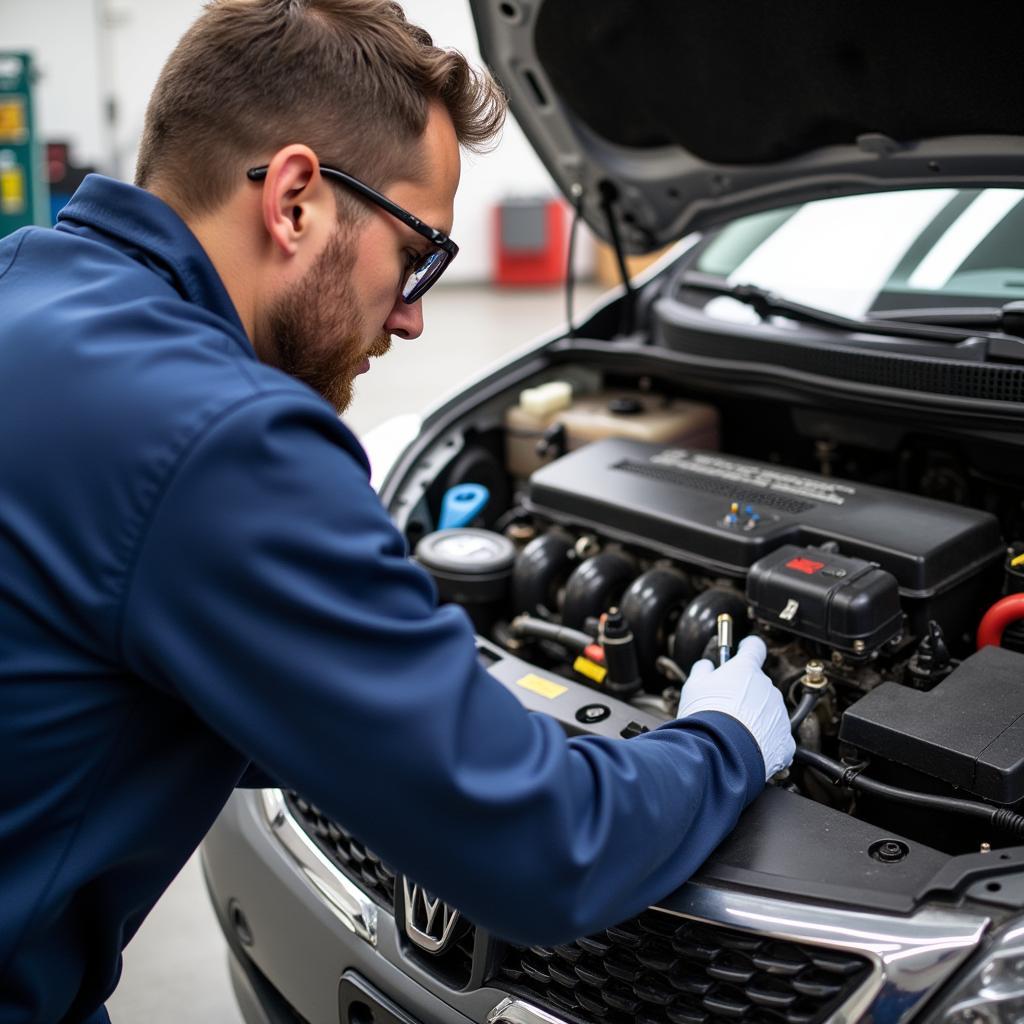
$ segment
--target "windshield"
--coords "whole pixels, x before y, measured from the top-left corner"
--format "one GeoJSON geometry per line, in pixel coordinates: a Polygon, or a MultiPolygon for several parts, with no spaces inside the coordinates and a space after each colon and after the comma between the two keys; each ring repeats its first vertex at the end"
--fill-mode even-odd
{"type": "MultiPolygon", "coordinates": [[[[987,188],[983,189],[931,189],[873,194],[820,200],[738,219],[715,234],[698,257],[695,269],[726,278],[730,284],[754,284],[795,302],[852,317],[896,309],[929,309],[1000,306],[1024,295],[1024,189],[987,188]]],[[[729,320],[756,321],[758,317],[750,307],[725,296],[709,301],[704,312],[729,320]]]]}

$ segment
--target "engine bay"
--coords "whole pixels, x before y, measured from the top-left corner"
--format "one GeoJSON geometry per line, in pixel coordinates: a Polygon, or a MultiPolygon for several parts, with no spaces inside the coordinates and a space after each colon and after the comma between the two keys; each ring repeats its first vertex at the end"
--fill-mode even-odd
{"type": "MultiPolygon", "coordinates": [[[[646,378],[607,377],[584,371],[544,377],[515,392],[505,392],[435,442],[406,474],[391,507],[415,557],[433,577],[442,601],[460,604],[472,620],[488,667],[505,654],[534,692],[571,690],[576,710],[563,726],[583,733],[609,717],[617,735],[631,736],[671,719],[693,662],[706,657],[716,664],[751,632],[764,638],[769,652],[765,670],[786,699],[798,748],[797,760],[771,784],[952,856],[1018,845],[1024,835],[1024,548],[1020,519],[1022,489],[1011,473],[987,476],[983,488],[955,445],[850,444],[839,429],[821,437],[824,415],[762,406],[764,430],[739,425],[731,402],[695,401],[646,378]]],[[[885,424],[864,423],[863,435],[878,438],[885,424]]],[[[524,704],[545,711],[544,699],[524,704]]]]}

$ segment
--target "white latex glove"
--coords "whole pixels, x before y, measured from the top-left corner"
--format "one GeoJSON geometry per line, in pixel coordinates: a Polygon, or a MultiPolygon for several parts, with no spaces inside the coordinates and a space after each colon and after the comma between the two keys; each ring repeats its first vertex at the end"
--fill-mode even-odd
{"type": "Polygon", "coordinates": [[[767,652],[764,642],[758,636],[748,636],[740,644],[734,657],[716,670],[709,660],[701,660],[695,663],[682,690],[678,711],[679,718],[705,711],[718,711],[733,717],[746,727],[757,743],[765,764],[766,780],[790,764],[794,756],[795,746],[783,697],[762,669],[767,652]]]}

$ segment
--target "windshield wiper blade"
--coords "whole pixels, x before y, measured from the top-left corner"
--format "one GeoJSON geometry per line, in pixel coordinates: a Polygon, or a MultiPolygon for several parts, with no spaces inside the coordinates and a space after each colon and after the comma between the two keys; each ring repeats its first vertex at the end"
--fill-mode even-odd
{"type": "Polygon", "coordinates": [[[681,282],[685,287],[735,299],[752,307],[763,321],[772,316],[779,316],[800,322],[826,327],[845,332],[939,341],[949,344],[956,344],[979,333],[974,330],[958,330],[952,327],[923,324],[893,319],[864,319],[848,317],[796,303],[757,286],[746,284],[732,285],[722,277],[692,270],[682,273],[681,282]]]}

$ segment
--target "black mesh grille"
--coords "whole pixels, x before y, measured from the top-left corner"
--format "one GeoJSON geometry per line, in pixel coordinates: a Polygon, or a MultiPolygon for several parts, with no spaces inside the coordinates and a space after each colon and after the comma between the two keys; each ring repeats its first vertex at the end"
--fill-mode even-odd
{"type": "Polygon", "coordinates": [[[353,881],[381,906],[391,911],[394,903],[395,875],[375,854],[364,846],[348,832],[326,817],[315,807],[293,792],[286,792],[285,799],[288,807],[310,837],[340,871],[353,881]]]}
{"type": "MultiPolygon", "coordinates": [[[[671,311],[668,317],[655,319],[656,343],[673,350],[720,358],[756,359],[758,363],[810,373],[821,377],[900,389],[991,401],[1024,403],[1024,368],[1009,365],[987,364],[899,353],[858,351],[849,347],[836,348],[822,342],[811,345],[768,336],[738,325],[722,325],[720,330],[694,329],[688,325],[671,323],[671,311]]],[[[680,304],[664,306],[666,310],[684,309],[683,316],[694,311],[680,304]]]]}
{"type": "Polygon", "coordinates": [[[631,460],[622,460],[612,468],[686,487],[690,489],[727,497],[739,502],[769,507],[792,514],[798,514],[816,507],[813,503],[789,497],[768,491],[762,491],[737,485],[731,482],[684,469],[657,465],[631,460]]]}
{"type": "Polygon", "coordinates": [[[723,1024],[740,1020],[748,1024],[820,1024],[865,981],[871,967],[866,959],[842,952],[759,937],[713,925],[692,922],[657,911],[649,911],[628,923],[560,947],[508,951],[492,985],[576,1021],[615,1024],[723,1024]]]}
{"type": "Polygon", "coordinates": [[[801,350],[787,354],[786,364],[794,368],[837,379],[846,379],[905,390],[1017,403],[1024,401],[1024,371],[1015,367],[984,365],[955,361],[930,360],[891,354],[868,354],[844,351],[801,350]]]}

